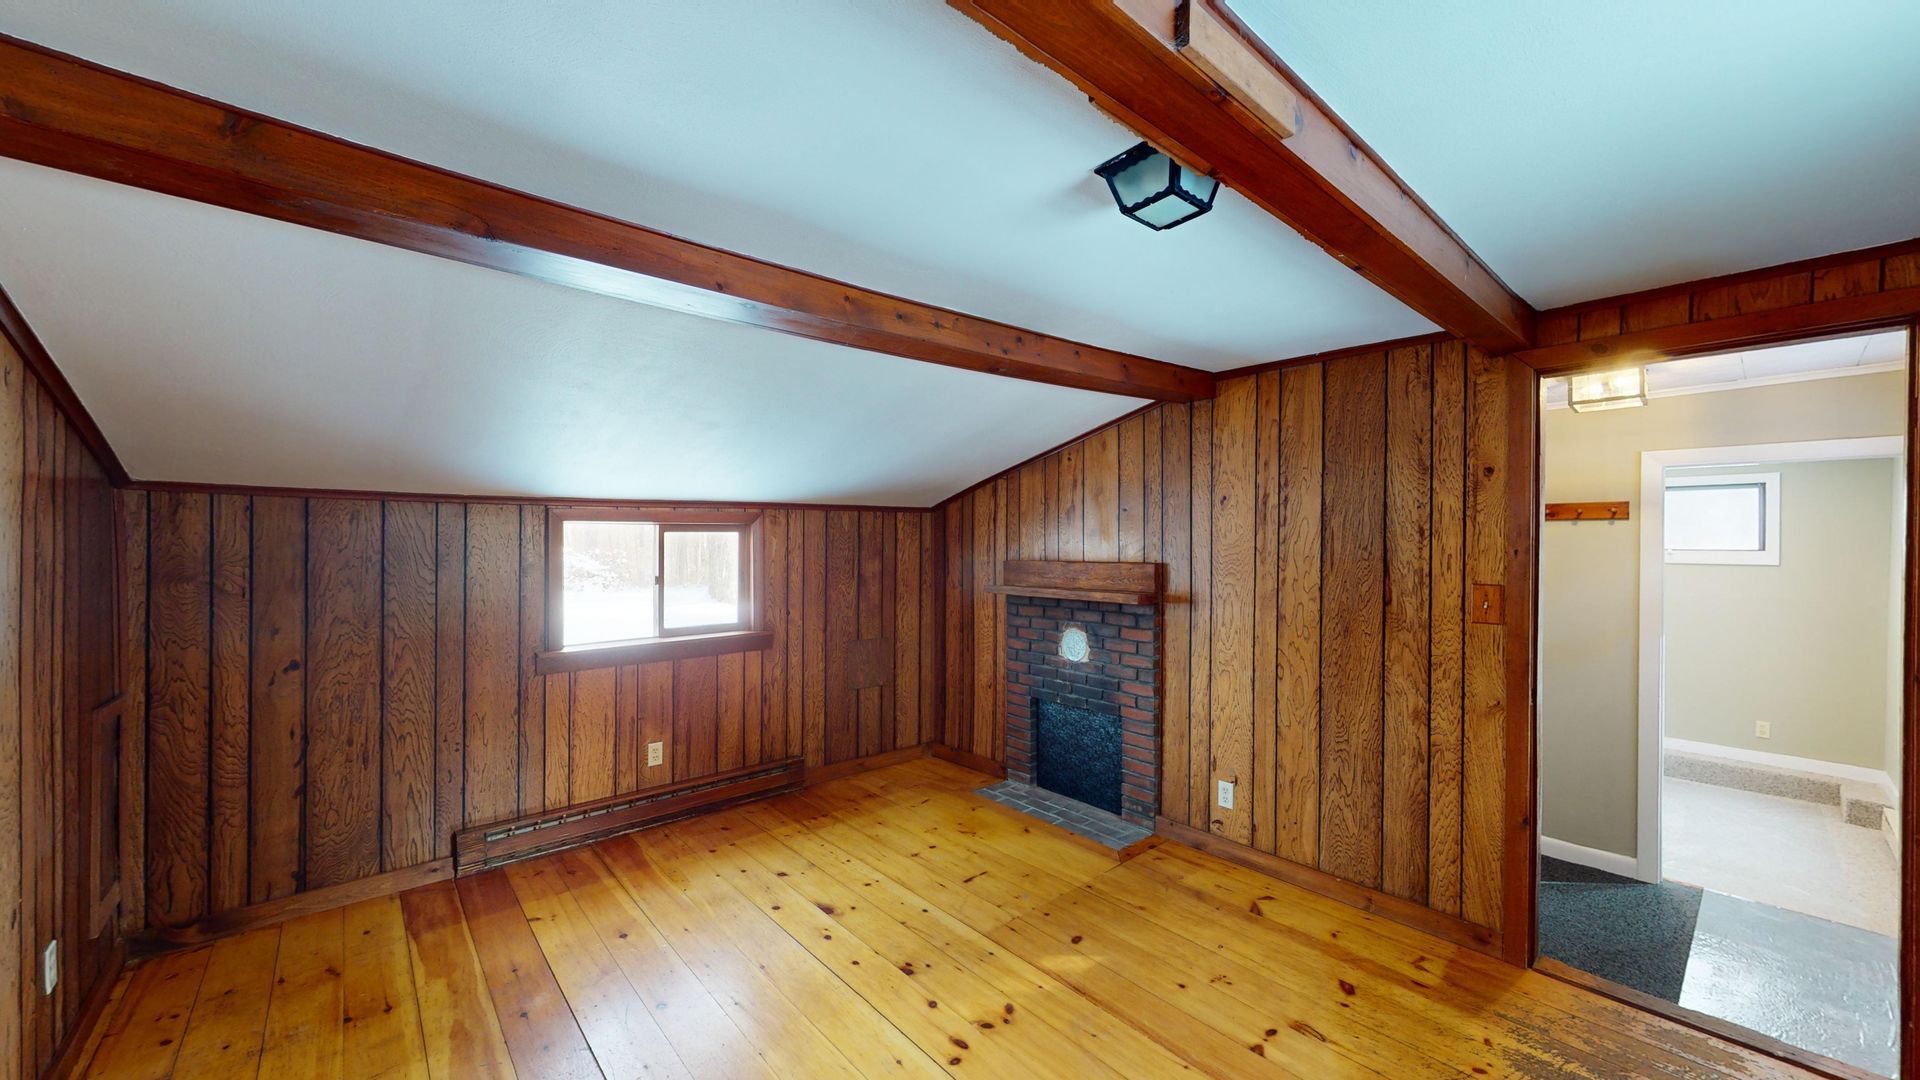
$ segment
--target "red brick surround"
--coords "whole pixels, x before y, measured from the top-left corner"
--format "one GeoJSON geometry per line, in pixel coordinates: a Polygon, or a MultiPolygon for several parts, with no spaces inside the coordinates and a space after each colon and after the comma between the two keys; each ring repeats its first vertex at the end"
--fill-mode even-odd
{"type": "Polygon", "coordinates": [[[1032,699],[1037,696],[1068,705],[1120,715],[1122,738],[1122,817],[1152,829],[1159,796],[1159,614],[1157,606],[1049,599],[1015,596],[1009,598],[1007,641],[1008,690],[1005,758],[1008,778],[1032,783],[1034,767],[1032,699]],[[1089,658],[1083,663],[1070,663],[1059,654],[1062,631],[1078,625],[1088,636],[1089,658]]]}

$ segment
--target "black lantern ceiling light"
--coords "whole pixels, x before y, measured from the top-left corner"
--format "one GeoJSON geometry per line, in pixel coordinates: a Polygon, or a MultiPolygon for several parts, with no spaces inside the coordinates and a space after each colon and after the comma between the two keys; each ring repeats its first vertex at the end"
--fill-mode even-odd
{"type": "Polygon", "coordinates": [[[1145,142],[1137,145],[1099,166],[1094,172],[1106,181],[1121,212],[1126,216],[1157,231],[1169,229],[1204,214],[1211,208],[1219,186],[1218,179],[1187,168],[1145,142]]]}

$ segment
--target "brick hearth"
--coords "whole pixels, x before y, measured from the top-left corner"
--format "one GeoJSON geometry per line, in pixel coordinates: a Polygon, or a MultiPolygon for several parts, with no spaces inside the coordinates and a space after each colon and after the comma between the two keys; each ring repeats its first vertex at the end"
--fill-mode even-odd
{"type": "Polygon", "coordinates": [[[1007,652],[1008,692],[1006,730],[1006,765],[1009,778],[1031,784],[1034,780],[1033,698],[1037,696],[1066,705],[1102,712],[1117,710],[1121,723],[1122,817],[1152,829],[1158,805],[1159,739],[1158,720],[1159,622],[1157,606],[1014,596],[1009,598],[1007,652]],[[1062,632],[1070,626],[1079,626],[1088,636],[1089,658],[1083,663],[1070,663],[1058,653],[1062,632]]]}

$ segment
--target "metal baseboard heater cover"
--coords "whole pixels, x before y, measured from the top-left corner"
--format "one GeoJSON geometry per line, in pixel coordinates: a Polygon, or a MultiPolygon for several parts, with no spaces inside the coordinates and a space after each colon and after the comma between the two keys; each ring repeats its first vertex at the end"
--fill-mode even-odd
{"type": "Polygon", "coordinates": [[[704,777],[461,830],[455,834],[455,877],[463,876],[671,821],[701,812],[799,789],[805,781],[802,758],[793,757],[704,777]]]}

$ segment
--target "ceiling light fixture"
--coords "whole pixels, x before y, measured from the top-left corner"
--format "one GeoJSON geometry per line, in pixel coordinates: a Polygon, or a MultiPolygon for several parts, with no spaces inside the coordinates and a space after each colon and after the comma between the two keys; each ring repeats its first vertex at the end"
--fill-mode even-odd
{"type": "Polygon", "coordinates": [[[1594,412],[1642,406],[1648,402],[1645,369],[1638,366],[1611,371],[1571,376],[1568,380],[1568,405],[1574,412],[1594,412]]]}
{"type": "Polygon", "coordinates": [[[1184,166],[1144,141],[1097,167],[1094,172],[1106,181],[1120,211],[1126,216],[1157,231],[1169,229],[1204,214],[1211,208],[1219,186],[1217,179],[1184,166]]]}

